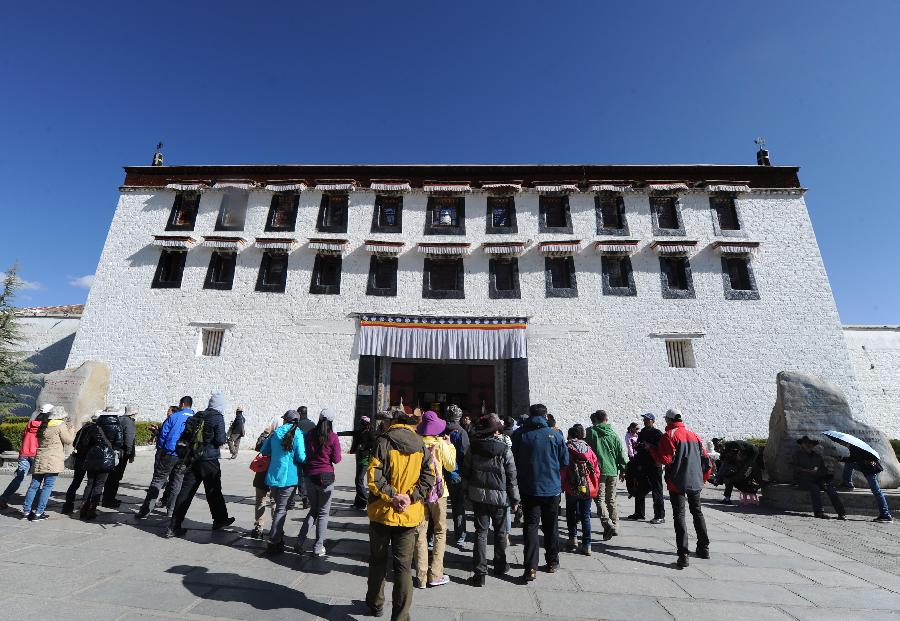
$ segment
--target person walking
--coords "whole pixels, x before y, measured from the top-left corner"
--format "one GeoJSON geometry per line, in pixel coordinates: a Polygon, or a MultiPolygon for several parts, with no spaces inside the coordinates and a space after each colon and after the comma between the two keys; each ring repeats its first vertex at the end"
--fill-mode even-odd
{"type": "Polygon", "coordinates": [[[153,475],[144,502],[135,515],[137,519],[144,519],[152,513],[156,506],[159,495],[164,486],[166,487],[167,513],[170,518],[174,508],[174,501],[177,497],[181,487],[184,475],[184,467],[179,458],[176,449],[187,422],[194,414],[191,408],[192,400],[188,395],[181,399],[179,409],[167,417],[161,427],[157,436],[153,475]]]}
{"type": "Polygon", "coordinates": [[[342,458],[339,438],[333,430],[334,412],[327,408],[320,411],[318,422],[312,432],[305,438],[307,458],[304,467],[304,471],[310,504],[308,513],[301,527],[295,547],[296,553],[302,553],[309,530],[314,524],[316,528],[316,539],[313,550],[314,556],[321,557],[326,556],[325,541],[335,481],[334,465],[340,462],[342,458]]]}
{"type": "Polygon", "coordinates": [[[85,449],[84,467],[87,479],[79,513],[80,519],[87,521],[97,517],[97,507],[100,503],[106,481],[109,475],[115,468],[124,451],[124,436],[122,427],[119,422],[119,418],[122,413],[117,406],[111,406],[97,413],[95,423],[87,426],[84,440],[79,441],[79,451],[85,449]]]}
{"type": "MultiPolygon", "coordinates": [[[[310,504],[307,482],[307,478],[305,475],[305,466],[301,465],[299,471],[299,479],[297,493],[295,500],[298,496],[301,503],[301,509],[305,510],[309,508],[310,504]]],[[[300,422],[300,430],[304,433],[304,438],[308,438],[314,431],[316,424],[309,419],[307,406],[299,406],[296,410],[299,416],[300,422]]],[[[294,505],[294,501],[291,501],[291,509],[294,505]]]]}
{"type": "Polygon", "coordinates": [[[591,501],[596,498],[601,484],[601,473],[596,454],[585,440],[586,434],[583,425],[577,424],[570,428],[566,445],[569,453],[569,466],[561,470],[561,482],[566,501],[566,518],[569,537],[567,551],[579,553],[586,556],[591,556],[591,501]],[[580,523],[582,530],[581,545],[577,544],[578,527],[580,523]]]}
{"type": "Polygon", "coordinates": [[[231,459],[235,459],[238,455],[241,440],[245,434],[245,420],[243,412],[243,408],[240,406],[236,408],[235,416],[229,428],[227,440],[228,447],[231,455],[231,459]]]}
{"type": "Polygon", "coordinates": [[[54,406],[46,420],[42,420],[36,433],[38,444],[34,458],[31,482],[26,493],[23,505],[23,516],[30,521],[40,521],[49,518],[45,510],[59,473],[64,469],[65,451],[64,447],[71,445],[74,439],[74,432],[65,421],[67,414],[61,406],[54,406]]]}
{"type": "MultiPolygon", "coordinates": [[[[274,507],[268,544],[264,554],[269,555],[281,554],[284,550],[284,525],[290,504],[296,492],[299,476],[299,467],[307,458],[307,453],[304,435],[300,428],[300,418],[295,410],[287,410],[282,418],[283,424],[278,427],[262,443],[260,450],[261,455],[270,457],[269,466],[265,476],[265,484],[272,499],[274,507]]],[[[257,510],[257,529],[264,514],[264,508],[262,514],[257,510]]],[[[257,507],[259,507],[259,488],[257,488],[257,507]]]]}
{"type": "Polygon", "coordinates": [[[710,543],[700,501],[700,494],[712,471],[712,465],[702,440],[685,426],[681,412],[676,409],[669,409],[664,416],[667,423],[665,431],[655,446],[647,442],[645,447],[657,462],[665,467],[665,476],[672,507],[678,557],[677,566],[681,569],[688,567],[689,541],[685,523],[685,514],[686,504],[692,515],[697,539],[696,556],[702,559],[708,559],[710,543]]]}
{"type": "Polygon", "coordinates": [[[366,477],[368,464],[374,444],[375,432],[369,416],[361,416],[355,430],[339,432],[336,434],[341,437],[350,436],[351,440],[350,454],[354,454],[356,467],[355,478],[355,497],[353,507],[359,510],[365,510],[367,506],[367,500],[368,494],[366,477]]]}
{"type": "Polygon", "coordinates": [[[850,490],[854,489],[852,477],[855,470],[859,471],[865,478],[875,499],[879,514],[873,521],[881,523],[891,523],[893,519],[885,496],[878,483],[878,474],[884,470],[878,459],[871,454],[858,448],[850,446],[849,455],[841,459],[844,463],[843,474],[843,487],[850,490]]]}
{"type": "Polygon", "coordinates": [[[837,514],[837,519],[844,521],[846,512],[843,504],[832,481],[833,476],[828,470],[821,454],[814,449],[820,442],[805,435],[797,440],[799,447],[794,458],[794,475],[796,484],[809,492],[815,518],[830,519],[824,511],[820,491],[824,488],[837,514]]]}
{"type": "Polygon", "coordinates": [[[635,497],[634,513],[624,519],[629,520],[645,520],[645,501],[648,488],[652,497],[653,511],[654,516],[650,524],[662,524],[665,520],[665,510],[663,490],[663,477],[662,467],[656,462],[646,446],[655,446],[663,434],[655,425],[655,415],[651,413],[646,413],[641,416],[644,426],[639,433],[634,460],[635,464],[634,471],[639,480],[635,497]]]}
{"type": "Polygon", "coordinates": [[[560,471],[569,465],[569,454],[561,433],[550,429],[547,418],[547,408],[542,404],[532,404],[529,410],[530,418],[512,435],[512,449],[517,469],[518,483],[524,509],[524,561],[525,569],[522,579],[526,583],[535,580],[539,554],[538,528],[542,530],[544,539],[546,568],[549,573],[554,573],[559,566],[558,522],[561,487],[560,471]]]}
{"type": "Polygon", "coordinates": [[[388,549],[391,549],[394,574],[391,621],[408,621],[413,597],[413,588],[410,570],[414,550],[416,529],[423,520],[425,511],[423,502],[435,484],[434,470],[430,454],[421,438],[415,431],[416,417],[399,408],[393,408],[390,413],[391,419],[376,440],[368,471],[368,484],[370,495],[368,508],[370,543],[370,555],[365,603],[371,616],[383,615],[385,581],[388,549]]]}
{"type": "Polygon", "coordinates": [[[430,455],[436,483],[424,501],[425,518],[417,528],[415,538],[415,571],[418,588],[435,587],[450,583],[450,578],[444,572],[444,559],[447,525],[447,500],[449,493],[445,484],[443,472],[457,470],[455,447],[445,435],[447,424],[436,412],[430,410],[425,412],[418,426],[417,431],[430,455]],[[433,534],[433,547],[431,561],[429,565],[429,529],[433,534]]]}
{"type": "Polygon", "coordinates": [[[226,444],[226,434],[224,418],[222,413],[228,409],[226,400],[223,393],[213,391],[206,410],[198,412],[187,421],[179,443],[188,442],[179,458],[185,462],[185,472],[181,488],[178,494],[168,528],[164,536],[168,538],[185,535],[187,531],[182,525],[187,512],[196,493],[202,482],[213,521],[211,530],[217,530],[233,524],[235,518],[229,517],[227,507],[222,493],[220,460],[220,447],[226,444]]]}
{"type": "Polygon", "coordinates": [[[118,509],[121,503],[117,498],[118,489],[128,463],[133,463],[135,456],[136,426],[135,419],[138,412],[136,406],[126,405],[124,413],[117,418],[122,431],[124,445],[116,466],[109,474],[105,483],[101,505],[106,508],[118,509]]]}
{"type": "Polygon", "coordinates": [[[52,404],[43,404],[36,418],[28,422],[22,436],[21,446],[18,457],[17,466],[13,478],[0,496],[0,510],[6,510],[9,506],[9,501],[18,490],[23,480],[31,471],[38,448],[39,442],[37,435],[39,429],[45,428],[54,407],[52,404]]]}
{"type": "Polygon", "coordinates": [[[520,501],[515,461],[507,437],[502,432],[505,424],[493,414],[482,418],[474,425],[469,452],[465,456],[461,472],[468,482],[468,498],[473,502],[474,514],[475,540],[473,555],[473,575],[470,580],[470,585],[483,588],[488,567],[486,550],[489,527],[494,529],[493,552],[493,574],[500,577],[508,572],[507,556],[510,511],[514,513],[520,501]]]}
{"type": "Polygon", "coordinates": [[[469,449],[470,441],[467,428],[462,425],[463,411],[459,406],[452,404],[447,409],[446,419],[447,423],[446,432],[455,449],[456,455],[456,468],[446,472],[446,480],[449,496],[456,546],[460,550],[466,550],[466,520],[465,509],[466,493],[465,482],[460,472],[460,465],[469,449]]]}
{"type": "Polygon", "coordinates": [[[625,446],[627,459],[630,461],[635,455],[638,439],[639,425],[635,422],[631,422],[628,426],[624,437],[625,441],[625,446]]]}
{"type": "Polygon", "coordinates": [[[88,439],[90,435],[90,426],[94,424],[95,416],[89,417],[85,417],[82,422],[81,426],[75,435],[73,443],[73,450],[71,456],[72,460],[73,476],[65,494],[64,502],[60,513],[66,515],[70,515],[73,513],[75,504],[80,486],[84,482],[86,475],[85,459],[89,448],[88,443],[88,439]]]}
{"type": "MultiPolygon", "coordinates": [[[[268,472],[267,467],[254,472],[253,484],[255,491],[254,527],[249,536],[254,539],[262,539],[265,526],[265,516],[268,508],[272,515],[273,524],[275,516],[275,506],[272,500],[269,486],[265,483],[268,472]]],[[[258,437],[254,447],[261,457],[262,446],[278,426],[282,419],[278,419],[270,424],[258,437]]]]}
{"type": "Polygon", "coordinates": [[[597,512],[604,530],[602,540],[607,541],[618,534],[617,485],[618,480],[624,479],[626,463],[622,441],[609,423],[607,411],[599,410],[590,416],[593,424],[587,431],[587,442],[595,454],[600,470],[600,477],[596,499],[597,512]]]}

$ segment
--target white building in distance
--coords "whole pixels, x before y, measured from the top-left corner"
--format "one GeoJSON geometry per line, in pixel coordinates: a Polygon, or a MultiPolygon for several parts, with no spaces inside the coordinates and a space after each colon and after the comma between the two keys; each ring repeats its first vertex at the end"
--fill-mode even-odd
{"type": "Polygon", "coordinates": [[[843,388],[857,417],[867,419],[795,167],[712,165],[630,166],[584,165],[250,165],[129,167],[68,365],[99,359],[111,367],[110,401],[138,404],[144,416],[158,419],[183,394],[191,394],[201,407],[212,389],[224,390],[233,406],[243,405],[252,434],[291,407],[336,408],[338,429],[350,429],[356,416],[373,414],[400,400],[424,408],[459,403],[464,409],[518,415],[534,402],[545,403],[563,429],[603,407],[619,429],[645,412],[680,407],[690,425],[705,435],[766,436],[779,370],[817,374],[843,388]]]}

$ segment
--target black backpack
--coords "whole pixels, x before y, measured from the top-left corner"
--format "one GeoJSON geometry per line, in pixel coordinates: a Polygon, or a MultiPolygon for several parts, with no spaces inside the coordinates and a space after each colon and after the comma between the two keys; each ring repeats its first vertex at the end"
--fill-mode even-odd
{"type": "Polygon", "coordinates": [[[573,459],[570,464],[570,479],[573,491],[575,496],[580,499],[584,499],[591,498],[590,487],[590,463],[586,460],[575,460],[573,459]]]}
{"type": "Polygon", "coordinates": [[[204,443],[205,419],[199,412],[185,422],[185,426],[175,448],[176,454],[181,462],[188,464],[192,463],[198,455],[202,455],[204,443]]]}

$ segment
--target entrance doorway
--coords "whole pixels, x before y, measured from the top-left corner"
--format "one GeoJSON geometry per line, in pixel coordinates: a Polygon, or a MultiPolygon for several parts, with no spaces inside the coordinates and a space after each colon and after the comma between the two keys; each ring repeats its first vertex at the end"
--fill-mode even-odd
{"type": "Polygon", "coordinates": [[[482,412],[497,412],[498,367],[494,364],[481,361],[477,363],[453,362],[426,362],[392,361],[388,372],[389,396],[390,404],[395,405],[402,401],[406,405],[424,410],[433,409],[442,415],[450,404],[458,405],[465,411],[476,415],[482,412]]]}

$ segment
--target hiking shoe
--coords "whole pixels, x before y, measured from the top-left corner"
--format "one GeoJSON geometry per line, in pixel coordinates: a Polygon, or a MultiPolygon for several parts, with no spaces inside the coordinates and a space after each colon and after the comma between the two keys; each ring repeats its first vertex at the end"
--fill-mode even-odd
{"type": "Polygon", "coordinates": [[[29,521],[41,521],[49,519],[50,516],[46,513],[37,514],[31,513],[28,518],[29,521]]]}
{"type": "Polygon", "coordinates": [[[687,554],[679,554],[677,560],[676,564],[679,569],[683,569],[689,567],[689,560],[687,554]]]}
{"type": "Polygon", "coordinates": [[[549,573],[555,573],[559,568],[559,563],[557,562],[548,562],[546,566],[546,572],[549,573]]]}
{"type": "Polygon", "coordinates": [[[733,501],[729,498],[723,498],[720,502],[720,504],[727,505],[733,505],[733,501]]]}
{"type": "Polygon", "coordinates": [[[423,589],[423,590],[427,588],[427,584],[425,580],[422,580],[417,577],[413,577],[413,587],[417,589],[423,589]]]}
{"type": "Polygon", "coordinates": [[[70,515],[73,513],[74,509],[74,503],[66,502],[65,501],[61,510],[61,513],[65,515],[70,515]]]}
{"type": "Polygon", "coordinates": [[[494,565],[493,572],[493,576],[502,576],[507,573],[509,568],[507,563],[500,564],[494,565]]]}
{"type": "Polygon", "coordinates": [[[322,547],[316,547],[313,552],[314,556],[319,557],[325,557],[327,554],[325,549],[323,545],[322,547]]]}
{"type": "Polygon", "coordinates": [[[164,537],[167,538],[184,537],[187,533],[187,529],[182,527],[175,528],[169,527],[164,534],[164,537]]]}
{"type": "Polygon", "coordinates": [[[656,525],[665,523],[665,519],[661,517],[660,517],[652,519],[648,523],[656,525]]]}
{"type": "Polygon", "coordinates": [[[894,519],[890,516],[880,516],[876,518],[872,521],[879,523],[892,523],[894,519]]]}
{"type": "Polygon", "coordinates": [[[23,511],[23,519],[25,519],[29,521],[33,521],[35,518],[35,514],[32,510],[32,512],[24,513],[23,511]]]}
{"type": "Polygon", "coordinates": [[[366,604],[368,616],[377,617],[383,617],[383,607],[378,607],[368,604],[366,604]]]}
{"type": "Polygon", "coordinates": [[[149,511],[145,511],[144,509],[141,509],[136,512],[135,517],[138,520],[142,520],[147,519],[149,515],[149,511]]]}
{"type": "Polygon", "coordinates": [[[701,559],[705,559],[707,560],[710,558],[709,547],[697,547],[696,552],[696,556],[701,559]]]}
{"type": "Polygon", "coordinates": [[[439,578],[435,580],[432,580],[427,583],[429,587],[435,587],[444,585],[450,583],[450,578],[448,575],[444,575],[439,578]]]}
{"type": "Polygon", "coordinates": [[[468,583],[470,586],[477,587],[484,587],[486,579],[484,574],[475,574],[469,578],[468,583]]]}
{"type": "Polygon", "coordinates": [[[846,521],[846,515],[844,514],[838,514],[836,517],[836,519],[842,521],[846,521]]]}
{"type": "Polygon", "coordinates": [[[536,580],[536,570],[530,569],[531,570],[526,570],[521,579],[522,582],[526,584],[535,580],[536,580]]]}
{"type": "Polygon", "coordinates": [[[602,537],[603,541],[608,541],[612,539],[616,534],[612,529],[607,528],[606,530],[605,528],[602,537]]]}
{"type": "Polygon", "coordinates": [[[624,520],[634,521],[638,521],[643,520],[646,518],[644,516],[640,516],[636,514],[632,514],[630,515],[625,517],[624,520]]]}
{"type": "Polygon", "coordinates": [[[262,537],[262,533],[261,529],[257,526],[249,533],[249,537],[253,539],[261,539],[262,537]]]}
{"type": "Polygon", "coordinates": [[[571,537],[568,541],[566,548],[566,551],[572,553],[576,552],[578,548],[578,546],[575,539],[571,537]]]}
{"type": "Polygon", "coordinates": [[[590,556],[592,555],[592,553],[590,545],[582,545],[578,550],[579,555],[590,556]]]}
{"type": "Polygon", "coordinates": [[[218,530],[229,526],[234,523],[236,518],[230,517],[222,521],[218,522],[213,522],[212,526],[212,530],[218,530]]]}

